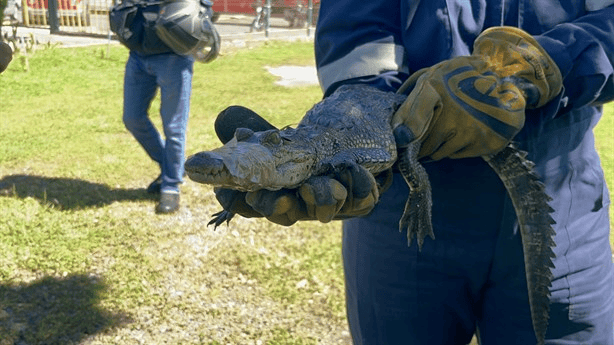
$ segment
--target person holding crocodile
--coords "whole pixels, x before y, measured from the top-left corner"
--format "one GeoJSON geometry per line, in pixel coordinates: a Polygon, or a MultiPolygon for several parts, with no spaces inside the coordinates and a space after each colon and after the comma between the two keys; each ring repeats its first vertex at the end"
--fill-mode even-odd
{"type": "Polygon", "coordinates": [[[218,187],[215,195],[227,211],[250,217],[263,216],[277,224],[290,225],[298,221],[343,219],[343,253],[348,321],[354,344],[466,344],[478,333],[481,344],[614,344],[614,275],[609,237],[609,198],[592,131],[603,113],[602,105],[614,99],[614,0],[556,1],[400,1],[395,5],[387,1],[322,0],[316,32],[315,49],[318,76],[326,100],[344,85],[367,85],[378,91],[404,92],[408,96],[392,117],[398,147],[404,147],[408,137],[422,142],[419,154],[432,185],[432,223],[435,239],[426,238],[421,245],[407,246],[407,238],[397,230],[409,189],[396,171],[388,189],[389,179],[373,175],[357,164],[332,174],[309,180],[296,190],[246,192],[238,203],[235,192],[218,187]],[[537,338],[532,325],[522,247],[517,218],[503,184],[482,157],[491,157],[513,141],[530,156],[550,198],[556,230],[547,331],[537,338]]]}

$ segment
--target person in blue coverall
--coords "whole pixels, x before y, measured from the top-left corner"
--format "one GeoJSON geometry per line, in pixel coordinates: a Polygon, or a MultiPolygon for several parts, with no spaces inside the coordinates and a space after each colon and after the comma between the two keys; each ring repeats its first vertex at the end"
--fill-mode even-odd
{"type": "MultiPolygon", "coordinates": [[[[323,0],[321,6],[315,46],[319,78],[326,96],[342,83],[365,82],[393,91],[407,75],[455,57],[471,55],[475,39],[489,27],[512,26],[528,32],[554,61],[564,79],[560,94],[539,108],[526,110],[526,123],[514,139],[536,164],[536,168],[553,200],[556,237],[550,319],[546,344],[614,344],[614,292],[611,249],[609,243],[608,194],[592,131],[602,114],[601,104],[614,99],[614,1],[400,1],[395,5],[387,1],[323,0]]],[[[513,209],[501,182],[480,158],[447,159],[448,153],[436,155],[438,160],[425,163],[433,187],[433,221],[436,240],[427,239],[420,253],[415,245],[408,249],[397,224],[408,192],[403,179],[395,176],[393,187],[383,195],[370,216],[345,221],[343,225],[343,250],[349,323],[354,344],[467,344],[478,326],[482,344],[535,344],[530,318],[521,244],[513,209]]]]}
{"type": "MultiPolygon", "coordinates": [[[[343,84],[367,84],[381,90],[396,91],[408,78],[413,83],[407,99],[393,117],[394,126],[404,125],[425,142],[419,155],[430,177],[433,193],[433,226],[436,239],[426,238],[420,251],[415,243],[408,247],[406,233],[399,233],[399,222],[408,193],[407,185],[397,172],[390,188],[379,196],[375,180],[359,168],[344,175],[306,182],[296,193],[261,191],[247,193],[245,200],[249,207],[274,222],[288,226],[301,219],[317,219],[324,222],[344,217],[342,242],[348,319],[354,344],[468,344],[476,332],[482,344],[536,344],[529,307],[522,248],[515,213],[502,182],[480,156],[494,154],[513,139],[520,149],[527,151],[551,197],[556,241],[549,321],[545,344],[614,345],[614,275],[609,237],[609,197],[592,131],[602,115],[602,105],[614,99],[614,0],[556,1],[396,1],[322,0],[315,38],[315,52],[319,79],[326,98],[343,84]],[[484,97],[474,105],[489,119],[480,121],[459,101],[461,85],[445,79],[456,71],[463,71],[465,80],[486,80],[471,87],[498,91],[492,104],[484,97]],[[356,180],[371,181],[366,194],[356,190],[356,180]],[[319,197],[326,194],[339,201],[331,203],[319,197]],[[287,205],[301,209],[289,212],[287,205]]],[[[230,208],[223,195],[218,190],[218,201],[230,208]]],[[[250,215],[240,208],[236,212],[250,215]]]]}

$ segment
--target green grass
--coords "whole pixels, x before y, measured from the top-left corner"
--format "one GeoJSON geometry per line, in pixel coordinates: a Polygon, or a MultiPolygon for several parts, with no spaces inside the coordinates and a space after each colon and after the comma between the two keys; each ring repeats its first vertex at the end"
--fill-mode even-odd
{"type": "MultiPolygon", "coordinates": [[[[614,103],[608,103],[604,109],[604,115],[594,131],[596,138],[596,146],[600,156],[607,183],[610,189],[610,195],[612,195],[611,191],[614,190],[614,103]]],[[[610,202],[610,229],[614,229],[614,216],[613,212],[614,208],[610,202]]],[[[611,243],[614,243],[614,238],[611,231],[611,243]]]]}
{"type": "MultiPolygon", "coordinates": [[[[206,228],[206,223],[217,208],[210,188],[187,181],[182,188],[182,210],[176,215],[164,218],[153,213],[154,202],[143,189],[159,172],[121,123],[123,73],[128,50],[117,45],[104,59],[106,48],[44,49],[29,57],[27,72],[18,56],[0,77],[2,100],[0,134],[0,345],[22,339],[28,344],[111,343],[227,344],[260,341],[264,344],[313,344],[319,339],[337,339],[346,327],[344,321],[338,224],[307,223],[291,228],[276,227],[262,220],[234,220],[230,227],[206,228]],[[297,289],[304,279],[309,283],[297,289]],[[324,317],[325,325],[316,325],[324,317]]],[[[296,122],[323,95],[317,86],[290,89],[274,85],[275,78],[265,70],[264,66],[314,65],[312,47],[307,43],[270,42],[259,48],[227,53],[209,65],[195,65],[187,150],[189,154],[219,145],[212,128],[216,114],[233,103],[250,107],[280,126],[296,122]]],[[[152,119],[160,127],[158,98],[152,104],[152,119]]]]}
{"type": "MultiPolygon", "coordinates": [[[[291,227],[280,227],[259,219],[237,219],[215,230],[205,224],[218,209],[211,188],[188,181],[182,187],[182,209],[174,216],[156,216],[153,211],[154,202],[143,189],[159,172],[121,123],[123,73],[128,50],[115,45],[106,57],[106,48],[43,49],[30,56],[27,73],[18,57],[0,77],[0,270],[0,344],[50,344],[320,344],[346,343],[339,223],[304,222],[291,227]]],[[[252,108],[279,126],[295,123],[323,95],[317,86],[288,89],[274,85],[275,78],[266,72],[265,66],[314,64],[311,44],[270,42],[260,47],[227,53],[208,65],[196,64],[187,145],[187,154],[219,146],[212,127],[216,115],[228,105],[239,104],[252,108]]],[[[614,107],[610,104],[595,134],[609,185],[614,186],[614,107]]],[[[152,118],[159,127],[159,100],[152,102],[152,118]]]]}

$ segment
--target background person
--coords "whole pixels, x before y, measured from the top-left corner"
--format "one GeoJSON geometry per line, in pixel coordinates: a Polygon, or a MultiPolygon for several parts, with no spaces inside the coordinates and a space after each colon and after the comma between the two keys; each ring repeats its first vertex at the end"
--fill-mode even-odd
{"type": "Polygon", "coordinates": [[[153,160],[159,164],[161,173],[147,188],[147,192],[161,195],[155,209],[156,213],[165,214],[173,213],[179,209],[180,195],[179,185],[183,182],[186,134],[189,112],[194,60],[206,63],[213,61],[218,55],[220,47],[220,37],[210,20],[212,15],[211,2],[207,0],[179,0],[160,4],[155,1],[130,2],[120,3],[110,12],[110,21],[112,30],[117,33],[121,42],[131,50],[126,66],[124,80],[124,92],[123,121],[126,127],[153,160]],[[159,87],[161,98],[160,114],[162,119],[164,141],[148,116],[149,107],[159,87]],[[132,11],[133,7],[137,9],[136,15],[132,11]]]}
{"type": "Polygon", "coordinates": [[[189,56],[183,56],[173,53],[169,47],[169,51],[150,55],[143,55],[131,50],[126,67],[124,81],[124,94],[123,121],[126,127],[153,160],[159,164],[162,173],[146,188],[148,193],[160,194],[160,199],[155,209],[156,213],[172,213],[178,210],[180,195],[179,187],[183,177],[183,165],[185,158],[185,144],[191,93],[194,59],[189,56]],[[148,116],[148,110],[159,86],[161,101],[160,111],[164,132],[164,141],[148,116]]]}

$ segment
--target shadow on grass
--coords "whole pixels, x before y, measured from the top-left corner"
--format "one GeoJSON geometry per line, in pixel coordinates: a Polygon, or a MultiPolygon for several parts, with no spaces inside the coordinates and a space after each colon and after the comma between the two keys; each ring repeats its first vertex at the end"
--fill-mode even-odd
{"type": "Polygon", "coordinates": [[[144,188],[134,189],[130,189],[112,188],[106,185],[77,179],[48,177],[28,175],[8,175],[0,179],[0,196],[13,196],[21,198],[31,197],[37,199],[42,203],[50,203],[62,209],[79,209],[93,207],[99,207],[110,204],[116,201],[129,201],[152,200],[157,197],[151,194],[147,194],[144,188]]]}
{"type": "Polygon", "coordinates": [[[123,314],[115,314],[103,309],[98,305],[100,301],[102,292],[106,289],[106,285],[98,279],[79,274],[61,278],[51,277],[46,277],[28,284],[12,285],[0,284],[0,344],[22,345],[39,344],[75,344],[88,337],[113,327],[128,323],[130,318],[123,314]]]}

